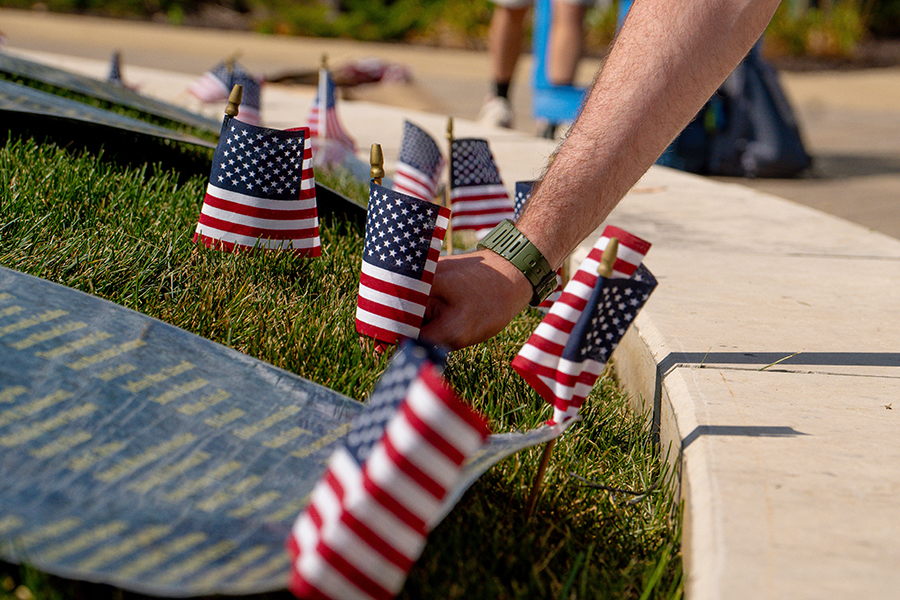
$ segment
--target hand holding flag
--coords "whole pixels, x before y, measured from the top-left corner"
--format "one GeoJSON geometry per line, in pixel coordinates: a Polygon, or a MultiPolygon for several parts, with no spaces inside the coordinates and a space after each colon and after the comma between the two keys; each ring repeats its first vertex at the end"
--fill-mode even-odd
{"type": "Polygon", "coordinates": [[[356,318],[357,332],[394,345],[403,338],[417,338],[421,327],[439,255],[449,220],[449,211],[444,207],[390,190],[373,182],[371,185],[356,318]]]}

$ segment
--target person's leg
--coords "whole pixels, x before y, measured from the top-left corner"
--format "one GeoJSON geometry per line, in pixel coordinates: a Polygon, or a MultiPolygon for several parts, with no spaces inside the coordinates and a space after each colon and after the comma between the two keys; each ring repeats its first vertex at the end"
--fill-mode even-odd
{"type": "Polygon", "coordinates": [[[548,44],[547,76],[550,83],[556,85],[568,85],[573,84],[579,60],[583,54],[584,39],[583,22],[589,6],[584,4],[561,0],[553,0],[552,20],[548,44]]]}
{"type": "Polygon", "coordinates": [[[513,115],[508,96],[522,47],[524,20],[528,13],[529,3],[521,0],[511,0],[496,4],[490,24],[488,39],[488,49],[490,54],[492,85],[492,91],[477,118],[483,124],[508,128],[512,127],[513,115]]]}
{"type": "MultiPolygon", "coordinates": [[[[513,78],[522,47],[524,20],[528,11],[528,6],[507,6],[497,5],[492,16],[489,30],[488,47],[491,58],[492,75],[495,83],[509,86],[513,78]]],[[[506,94],[496,94],[504,98],[506,94]]]]}

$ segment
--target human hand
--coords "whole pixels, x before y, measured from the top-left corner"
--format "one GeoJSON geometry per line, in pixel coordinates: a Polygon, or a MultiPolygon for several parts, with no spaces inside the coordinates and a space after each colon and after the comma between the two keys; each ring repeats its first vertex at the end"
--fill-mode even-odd
{"type": "Polygon", "coordinates": [[[510,321],[526,307],[532,296],[532,286],[519,270],[507,260],[490,250],[482,250],[466,254],[443,257],[438,262],[420,338],[434,344],[443,344],[455,350],[487,340],[503,329],[510,321]]]}

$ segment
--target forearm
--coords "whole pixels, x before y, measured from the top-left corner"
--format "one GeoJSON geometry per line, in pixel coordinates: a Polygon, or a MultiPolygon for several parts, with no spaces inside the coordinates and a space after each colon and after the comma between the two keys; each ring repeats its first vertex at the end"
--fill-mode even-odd
{"type": "Polygon", "coordinates": [[[582,112],[535,191],[517,225],[555,267],[602,221],[704,104],[762,34],[779,0],[635,0],[611,53],[595,81],[582,112]]]}

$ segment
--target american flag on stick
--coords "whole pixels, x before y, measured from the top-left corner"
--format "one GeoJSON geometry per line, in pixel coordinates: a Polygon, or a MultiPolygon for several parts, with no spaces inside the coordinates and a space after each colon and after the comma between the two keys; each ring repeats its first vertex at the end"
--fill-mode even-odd
{"type": "MultiPolygon", "coordinates": [[[[524,211],[526,204],[530,197],[535,181],[519,181],[515,184],[514,207],[514,221],[518,221],[524,211]]],[[[560,296],[562,292],[564,284],[564,270],[561,266],[557,271],[557,280],[558,284],[556,288],[537,308],[543,312],[546,312],[560,296]]]]}
{"type": "Polygon", "coordinates": [[[513,367],[553,408],[552,423],[560,423],[577,415],[586,397],[605,367],[606,362],[656,285],[656,280],[648,270],[640,264],[650,246],[648,242],[618,228],[608,225],[602,236],[564,289],[563,293],[512,362],[513,367]],[[610,276],[600,276],[597,271],[604,251],[612,238],[618,239],[618,251],[610,276]]]}
{"type": "Polygon", "coordinates": [[[449,211],[445,207],[396,192],[371,182],[356,318],[357,332],[392,345],[404,338],[418,338],[439,255],[449,221],[449,211]]]}
{"type": "Polygon", "coordinates": [[[209,181],[194,239],[207,246],[229,251],[255,248],[292,250],[305,256],[320,256],[321,250],[311,150],[306,129],[280,130],[260,127],[226,116],[214,157],[209,181]]]}
{"type": "Polygon", "coordinates": [[[451,181],[450,192],[453,230],[473,230],[479,240],[503,220],[514,216],[513,206],[503,183],[486,139],[463,138],[452,140],[450,157],[451,181]]]}
{"type": "Polygon", "coordinates": [[[418,198],[430,201],[434,200],[437,187],[445,162],[444,158],[435,140],[425,131],[409,121],[405,121],[393,185],[393,190],[418,198]]]}
{"type": "MultiPolygon", "coordinates": [[[[356,143],[346,132],[339,122],[336,107],[336,86],[327,68],[320,68],[317,92],[308,120],[308,126],[311,137],[317,140],[327,140],[340,146],[346,151],[356,152],[356,143]]],[[[318,152],[318,141],[315,148],[318,152]]]]}
{"type": "Polygon", "coordinates": [[[235,85],[241,85],[243,89],[243,96],[238,117],[243,121],[250,124],[258,125],[260,121],[260,112],[262,80],[250,74],[247,70],[234,60],[229,60],[221,63],[195,80],[188,88],[188,92],[204,103],[220,102],[227,99],[235,85]]]}
{"type": "Polygon", "coordinates": [[[291,591],[302,599],[388,600],[400,592],[408,572],[424,548],[427,535],[442,517],[442,502],[459,481],[463,462],[484,445],[489,430],[482,417],[467,406],[440,376],[441,359],[424,346],[408,341],[393,359],[369,399],[365,411],[356,418],[343,446],[333,452],[324,475],[311,492],[309,505],[296,520],[287,544],[292,556],[291,591]]]}

